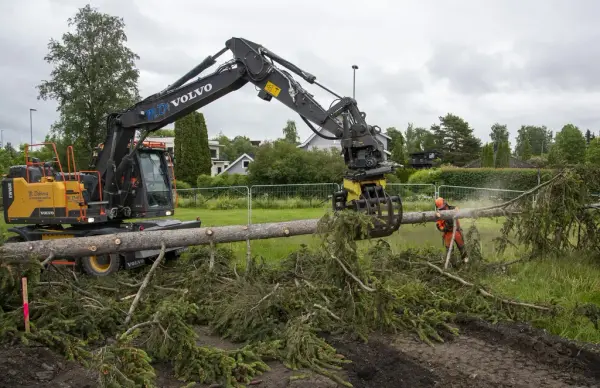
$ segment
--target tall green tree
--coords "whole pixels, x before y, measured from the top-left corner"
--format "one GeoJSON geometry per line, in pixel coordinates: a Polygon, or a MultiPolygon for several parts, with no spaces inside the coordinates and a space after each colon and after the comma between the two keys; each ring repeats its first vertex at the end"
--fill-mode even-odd
{"type": "Polygon", "coordinates": [[[175,121],[175,130],[174,149],[175,159],[174,168],[176,178],[190,184],[195,184],[199,175],[210,175],[211,171],[212,163],[208,141],[208,133],[204,115],[198,112],[193,112],[175,121]]]}
{"type": "Polygon", "coordinates": [[[87,162],[94,147],[105,140],[106,132],[106,114],[127,108],[139,99],[137,83],[140,75],[134,63],[140,57],[126,46],[125,24],[122,18],[103,13],[87,5],[77,11],[74,17],[68,19],[68,26],[75,29],[62,35],[62,41],[51,39],[48,45],[49,52],[43,59],[53,66],[50,80],[45,80],[37,87],[39,91],[38,99],[46,100],[50,99],[58,101],[59,120],[51,126],[51,131],[67,143],[73,144],[79,164],[87,166],[87,162]]]}
{"type": "Polygon", "coordinates": [[[338,150],[332,149],[325,150],[321,149],[303,150],[284,140],[280,139],[274,142],[268,142],[261,145],[255,155],[254,161],[248,166],[248,178],[250,184],[287,184],[310,183],[326,183],[340,181],[346,168],[344,161],[338,150]]]}
{"type": "Polygon", "coordinates": [[[508,168],[510,165],[510,146],[508,140],[501,140],[499,144],[496,152],[495,163],[495,168],[508,168]]]}
{"type": "Polygon", "coordinates": [[[386,135],[390,137],[388,145],[388,150],[391,154],[391,159],[395,162],[401,164],[406,164],[407,157],[405,140],[404,136],[401,131],[398,130],[394,127],[390,127],[386,129],[386,135]]]}
{"type": "Polygon", "coordinates": [[[532,156],[532,152],[533,152],[530,140],[529,141],[529,136],[527,135],[524,140],[522,146],[522,153],[520,157],[521,160],[526,161],[530,160],[532,156]]]}
{"type": "Polygon", "coordinates": [[[590,141],[585,154],[585,159],[586,163],[595,165],[600,166],[600,138],[592,138],[590,141]]]}
{"type": "Polygon", "coordinates": [[[405,132],[405,142],[406,146],[407,154],[429,150],[433,150],[436,146],[435,137],[430,131],[425,128],[421,127],[416,127],[411,123],[409,123],[405,132]]]}
{"type": "Polygon", "coordinates": [[[286,126],[283,129],[284,140],[292,144],[298,145],[299,143],[299,136],[297,130],[295,121],[291,120],[287,120],[286,126]]]}
{"type": "Polygon", "coordinates": [[[575,164],[584,162],[585,158],[586,142],[585,137],[578,127],[572,124],[566,124],[556,135],[555,144],[562,158],[561,161],[568,164],[575,164]]]}
{"type": "Polygon", "coordinates": [[[435,138],[435,142],[443,153],[443,161],[457,166],[461,166],[479,157],[481,146],[481,140],[473,135],[473,130],[467,121],[456,115],[449,113],[445,116],[439,117],[440,123],[432,125],[431,130],[435,138]]]}
{"type": "Polygon", "coordinates": [[[494,147],[492,143],[487,143],[482,147],[481,156],[481,166],[485,168],[490,168],[494,167],[494,147]]]}
{"type": "Polygon", "coordinates": [[[258,147],[252,144],[251,140],[246,136],[235,136],[232,140],[222,133],[221,133],[213,140],[217,140],[222,147],[221,158],[226,160],[233,161],[245,153],[251,155],[256,153],[258,147]]]}
{"type": "Polygon", "coordinates": [[[490,138],[491,138],[494,150],[498,150],[501,142],[509,142],[509,132],[506,125],[498,124],[500,123],[496,123],[491,127],[490,138]]]}
{"type": "Polygon", "coordinates": [[[526,141],[528,138],[531,148],[531,155],[538,156],[549,152],[550,147],[552,143],[552,132],[547,129],[546,126],[540,126],[524,125],[518,130],[515,149],[516,154],[520,159],[522,157],[526,141]]]}
{"type": "Polygon", "coordinates": [[[587,145],[590,145],[591,139],[592,141],[595,137],[595,135],[588,129],[587,129],[585,134],[586,142],[587,145]]]}
{"type": "Polygon", "coordinates": [[[434,134],[427,130],[423,129],[421,133],[421,138],[423,151],[432,150],[438,148],[440,148],[434,134]]]}
{"type": "Polygon", "coordinates": [[[559,167],[565,164],[565,159],[559,147],[555,144],[553,144],[550,148],[548,154],[548,158],[547,163],[549,167],[559,167]]]}

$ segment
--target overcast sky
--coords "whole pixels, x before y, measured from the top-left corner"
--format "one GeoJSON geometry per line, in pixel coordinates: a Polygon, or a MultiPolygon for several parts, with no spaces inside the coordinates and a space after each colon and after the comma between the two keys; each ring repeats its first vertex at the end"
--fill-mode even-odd
{"type": "MultiPolygon", "coordinates": [[[[228,37],[242,37],[263,45],[316,76],[317,80],[341,94],[352,96],[352,64],[357,64],[356,97],[370,124],[405,129],[408,123],[428,127],[450,111],[465,118],[484,142],[489,140],[489,127],[496,122],[508,124],[512,139],[521,124],[545,125],[556,131],[569,121],[583,129],[600,130],[600,44],[600,2],[592,0],[501,0],[405,1],[305,0],[301,2],[281,0],[225,1],[178,0],[98,0],[91,3],[101,11],[124,17],[129,46],[139,55],[140,91],[143,97],[161,90],[209,55],[221,49],[228,37]]],[[[36,84],[49,77],[51,68],[43,60],[50,38],[59,39],[67,29],[67,20],[87,1],[65,0],[2,0],[3,6],[0,15],[0,66],[3,76],[0,82],[0,127],[6,140],[16,144],[29,141],[29,108],[38,109],[33,115],[34,140],[41,141],[57,117],[55,102],[37,100],[36,84]]],[[[221,131],[229,136],[245,135],[258,140],[278,138],[287,119],[295,119],[303,141],[311,132],[295,113],[275,100],[269,103],[259,100],[253,85],[249,85],[203,108],[211,137],[221,131]]],[[[297,77],[326,109],[333,99],[297,77]]],[[[219,63],[232,57],[226,52],[219,63]]]]}

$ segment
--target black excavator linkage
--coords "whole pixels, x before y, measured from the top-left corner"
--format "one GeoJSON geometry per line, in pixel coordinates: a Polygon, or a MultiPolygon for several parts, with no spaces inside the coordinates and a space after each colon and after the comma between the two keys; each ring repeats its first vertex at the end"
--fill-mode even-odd
{"type": "MultiPolygon", "coordinates": [[[[377,137],[381,132],[381,127],[366,123],[366,113],[359,110],[356,100],[350,97],[342,97],[317,81],[315,76],[301,69],[262,45],[243,38],[234,37],[227,40],[224,47],[215,54],[207,57],[199,64],[166,88],[140,101],[124,111],[110,115],[107,119],[107,136],[102,148],[95,154],[90,169],[99,171],[102,184],[93,194],[94,199],[101,196],[106,201],[111,220],[124,220],[135,216],[125,203],[133,191],[129,174],[135,155],[147,135],[249,84],[257,89],[258,97],[268,102],[274,99],[296,112],[306,124],[316,135],[326,139],[339,141],[347,169],[344,176],[344,190],[334,195],[334,209],[351,209],[364,212],[375,217],[371,236],[382,237],[389,235],[398,229],[402,218],[402,204],[398,196],[390,196],[385,191],[385,175],[392,173],[397,165],[386,159],[383,144],[377,137]],[[335,97],[327,110],[300,83],[293,78],[292,72],[310,84],[318,86],[335,97]],[[234,57],[218,67],[214,72],[200,76],[202,72],[216,63],[216,59],[229,50],[234,57]],[[140,134],[137,145],[130,147],[138,130],[140,134]],[[321,129],[327,130],[330,134],[323,134],[321,129]]],[[[138,209],[137,213],[143,213],[147,209],[138,209]]]]}

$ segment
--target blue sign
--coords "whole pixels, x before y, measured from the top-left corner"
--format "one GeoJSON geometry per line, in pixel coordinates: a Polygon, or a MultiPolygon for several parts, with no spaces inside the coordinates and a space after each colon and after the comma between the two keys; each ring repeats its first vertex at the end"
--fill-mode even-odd
{"type": "Polygon", "coordinates": [[[151,108],[149,108],[146,112],[146,116],[147,120],[153,120],[157,118],[158,117],[165,116],[168,111],[169,111],[170,107],[171,106],[167,103],[161,103],[156,106],[157,107],[151,108]]]}

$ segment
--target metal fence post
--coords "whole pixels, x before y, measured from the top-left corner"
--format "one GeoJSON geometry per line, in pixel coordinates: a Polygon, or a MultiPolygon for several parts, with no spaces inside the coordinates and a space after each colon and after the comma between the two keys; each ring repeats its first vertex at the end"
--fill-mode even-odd
{"type": "Polygon", "coordinates": [[[248,191],[247,194],[247,199],[248,203],[247,207],[248,215],[248,225],[251,225],[252,223],[252,195],[251,190],[252,186],[248,186],[246,187],[248,191]]]}

